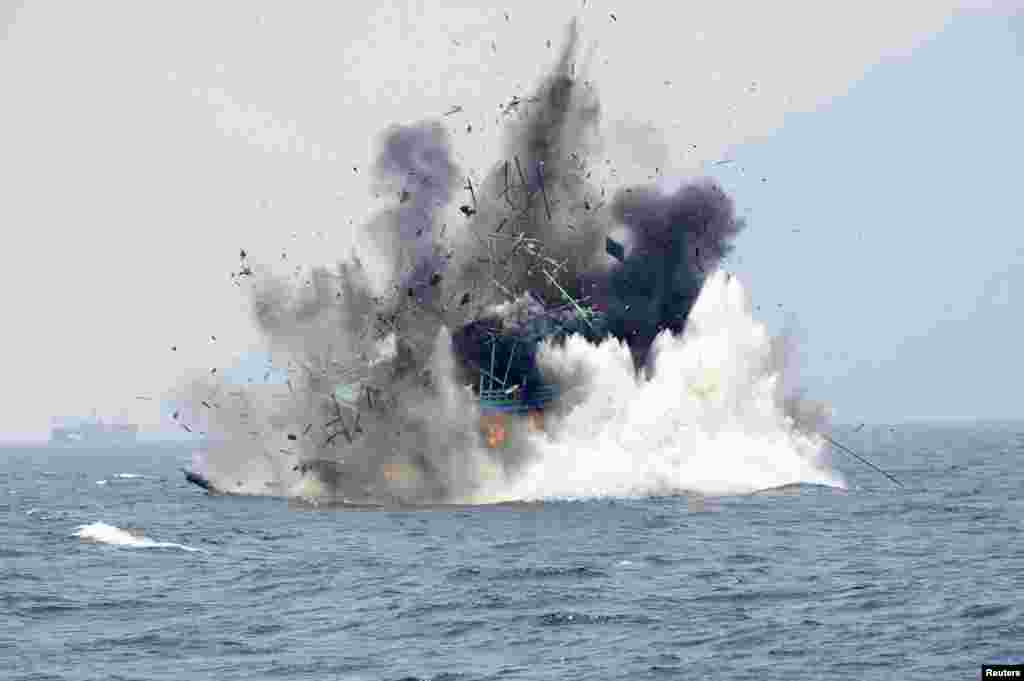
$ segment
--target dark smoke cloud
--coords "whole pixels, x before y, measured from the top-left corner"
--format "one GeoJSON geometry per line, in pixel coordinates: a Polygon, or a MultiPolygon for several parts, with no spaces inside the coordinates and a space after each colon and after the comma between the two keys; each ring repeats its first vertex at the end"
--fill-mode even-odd
{"type": "Polygon", "coordinates": [[[613,218],[629,230],[632,249],[624,263],[607,273],[585,278],[590,284],[586,289],[606,313],[611,334],[628,342],[637,366],[643,366],[655,336],[665,329],[680,334],[706,277],[732,249],[732,240],[744,226],[735,216],[732,200],[714,183],[706,181],[682,187],[669,196],[654,188],[636,188],[623,190],[616,195],[612,207],[613,218]]]}
{"type": "MultiPolygon", "coordinates": [[[[591,182],[590,156],[597,138],[600,109],[595,88],[576,72],[577,31],[573,23],[559,60],[532,97],[508,101],[509,124],[502,158],[460,202],[458,211],[447,210],[464,180],[452,160],[448,136],[438,121],[391,127],[382,134],[375,170],[376,190],[394,193],[396,203],[364,227],[390,270],[387,290],[375,292],[361,263],[354,257],[335,271],[317,267],[300,283],[259,272],[252,292],[256,324],[291,372],[290,391],[264,410],[273,432],[261,435],[265,454],[284,489],[313,474],[333,497],[354,501],[436,502],[461,499],[491,473],[513,474],[532,454],[525,438],[512,438],[510,447],[483,454],[480,448],[479,412],[473,391],[480,368],[490,363],[481,341],[491,332],[512,333],[497,351],[501,368],[517,353],[508,382],[538,384],[543,379],[535,365],[536,341],[527,339],[528,320],[557,305],[541,324],[564,335],[576,331],[596,342],[608,334],[627,341],[640,367],[656,334],[663,329],[679,332],[708,272],[718,265],[742,225],[734,216],[732,202],[711,182],[690,185],[667,197],[651,187],[622,190],[607,205],[604,189],[591,182]],[[605,252],[606,236],[617,226],[630,230],[631,251],[619,264],[605,252]],[[596,328],[580,320],[567,295],[607,313],[608,328],[596,328]]],[[[241,410],[221,405],[220,423],[241,421],[241,410]]],[[[243,475],[244,464],[233,465],[233,475],[243,475]]],[[[220,430],[234,435],[241,428],[222,426],[220,430]]]]}

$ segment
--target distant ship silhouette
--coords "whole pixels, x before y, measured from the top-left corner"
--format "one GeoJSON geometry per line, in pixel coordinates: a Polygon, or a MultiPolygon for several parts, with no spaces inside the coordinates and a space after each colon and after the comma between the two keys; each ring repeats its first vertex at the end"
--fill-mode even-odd
{"type": "Polygon", "coordinates": [[[62,424],[55,418],[52,423],[50,434],[50,443],[56,444],[79,445],[94,445],[131,444],[137,441],[139,428],[137,424],[129,424],[107,423],[97,417],[95,409],[90,419],[73,425],[66,422],[62,424]]]}

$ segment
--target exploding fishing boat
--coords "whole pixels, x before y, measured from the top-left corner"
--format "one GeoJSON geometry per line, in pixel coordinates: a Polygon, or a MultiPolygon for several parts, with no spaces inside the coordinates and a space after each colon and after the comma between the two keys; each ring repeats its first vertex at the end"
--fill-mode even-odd
{"type": "Polygon", "coordinates": [[[253,280],[254,321],[289,366],[289,392],[260,408],[247,397],[210,399],[222,386],[201,386],[207,393],[192,402],[215,407],[191,410],[221,439],[220,450],[202,478],[215,487],[263,494],[269,486],[293,496],[329,496],[359,503],[395,499],[414,504],[462,500],[493,478],[511,479],[536,455],[528,433],[545,429],[572,405],[574,386],[541,369],[545,349],[581,337],[595,345],[611,337],[627,348],[638,372],[659,333],[680,333],[707,277],[719,266],[744,224],[727,195],[711,180],[694,181],[670,193],[654,185],[620,188],[606,198],[604,168],[592,159],[600,109],[593,85],[575,72],[576,26],[572,24],[560,59],[532,97],[516,98],[501,113],[509,118],[505,157],[482,176],[465,175],[455,166],[448,131],[438,120],[390,127],[382,135],[374,171],[375,191],[397,199],[365,226],[376,268],[376,283],[356,255],[333,270],[312,267],[300,283],[262,275],[245,260],[235,277],[253,280]],[[460,188],[467,202],[448,213],[460,188]]]}
{"type": "MultiPolygon", "coordinates": [[[[491,315],[466,324],[453,338],[454,349],[471,375],[475,371],[478,379],[473,383],[481,415],[481,429],[487,446],[494,449],[507,443],[508,421],[514,418],[525,419],[530,431],[544,430],[544,411],[558,401],[560,391],[556,385],[546,382],[537,365],[537,352],[543,342],[558,343],[577,333],[595,344],[610,335],[606,315],[581,301],[575,299],[559,287],[567,302],[563,305],[547,308],[530,295],[518,302],[497,308],[491,315]]],[[[621,253],[621,245],[608,238],[608,253],[621,253]]]]}

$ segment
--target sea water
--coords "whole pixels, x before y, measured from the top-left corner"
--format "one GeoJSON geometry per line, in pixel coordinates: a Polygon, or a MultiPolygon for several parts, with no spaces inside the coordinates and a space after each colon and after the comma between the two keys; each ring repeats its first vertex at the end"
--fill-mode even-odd
{"type": "Polygon", "coordinates": [[[835,430],[835,437],[871,458],[906,484],[903,489],[852,459],[832,460],[846,487],[806,483],[753,494],[600,497],[417,510],[304,510],[280,498],[212,497],[185,482],[179,469],[192,461],[189,447],[146,445],[117,449],[8,448],[0,450],[0,678],[25,680],[378,679],[886,679],[977,678],[982,662],[1022,661],[1024,651],[1024,424],[922,424],[835,430]]]}

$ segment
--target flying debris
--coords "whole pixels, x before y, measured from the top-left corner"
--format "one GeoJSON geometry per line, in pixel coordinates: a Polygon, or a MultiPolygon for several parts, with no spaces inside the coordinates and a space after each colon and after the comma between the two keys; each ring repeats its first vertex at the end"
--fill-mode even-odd
{"type": "MultiPolygon", "coordinates": [[[[449,133],[439,120],[389,127],[380,134],[378,156],[370,171],[373,190],[390,203],[366,224],[362,235],[382,257],[369,269],[354,255],[335,269],[313,267],[306,285],[261,272],[252,283],[253,319],[272,350],[288,360],[285,386],[261,386],[231,403],[217,396],[218,409],[200,412],[228,444],[210,454],[229,462],[223,481],[213,469],[188,481],[206,489],[234,489],[240,471],[252,471],[247,489],[260,489],[260,477],[301,497],[349,503],[442,503],[469,498],[491,480],[512,478],[537,459],[537,441],[574,407],[584,387],[570,368],[559,374],[544,367],[544,354],[577,345],[619,348],[631,376],[652,375],[658,335],[681,334],[703,287],[730,253],[743,224],[731,199],[711,179],[699,180],[668,194],[655,185],[625,187],[605,198],[605,188],[591,179],[600,108],[595,88],[575,74],[576,28],[573,24],[555,66],[531,96],[513,96],[498,109],[511,118],[502,156],[486,173],[466,173],[455,164],[449,133]],[[266,440],[263,451],[247,435],[266,440]],[[462,215],[448,227],[455,206],[462,215]]],[[[203,391],[219,381],[204,375],[203,391]]]]}
{"type": "Polygon", "coordinates": [[[625,262],[625,251],[623,245],[610,237],[606,237],[606,252],[620,262],[625,262]]]}
{"type": "Polygon", "coordinates": [[[531,97],[524,99],[514,95],[509,101],[509,102],[500,108],[503,115],[509,115],[518,110],[521,104],[526,103],[535,103],[540,101],[538,97],[531,97]]]}

